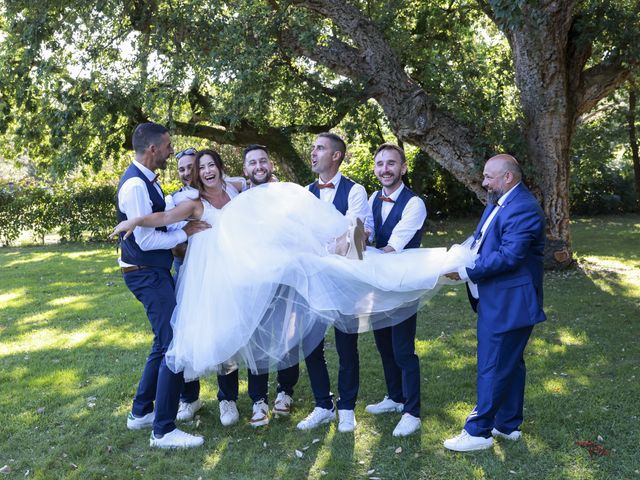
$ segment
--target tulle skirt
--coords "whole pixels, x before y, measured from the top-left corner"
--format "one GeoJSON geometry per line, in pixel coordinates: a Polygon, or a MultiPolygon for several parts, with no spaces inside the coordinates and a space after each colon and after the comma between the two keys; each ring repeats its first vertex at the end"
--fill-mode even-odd
{"type": "Polygon", "coordinates": [[[172,371],[183,371],[186,379],[193,379],[211,372],[224,373],[244,363],[255,373],[291,366],[312,351],[324,337],[329,324],[350,333],[386,327],[401,322],[417,310],[420,304],[432,296],[441,282],[441,275],[464,266],[472,266],[476,255],[465,244],[450,248],[410,249],[397,254],[381,254],[378,250],[368,248],[362,261],[327,253],[327,246],[348,229],[350,222],[331,205],[318,199],[304,188],[290,183],[272,183],[246,191],[220,210],[205,209],[204,219],[212,223],[212,228],[191,237],[177,287],[177,304],[173,316],[174,339],[165,357],[172,371]]]}

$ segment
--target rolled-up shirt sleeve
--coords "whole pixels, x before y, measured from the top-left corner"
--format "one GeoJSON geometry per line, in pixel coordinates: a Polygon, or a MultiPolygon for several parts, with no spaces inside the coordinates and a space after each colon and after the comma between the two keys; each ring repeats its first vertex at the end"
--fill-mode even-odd
{"type": "MultiPolygon", "coordinates": [[[[118,196],[119,209],[130,219],[135,218],[153,213],[152,210],[152,203],[148,193],[147,188],[142,179],[136,177],[127,179],[120,189],[118,196]]],[[[144,251],[159,249],[170,249],[187,240],[187,234],[181,229],[165,232],[146,227],[136,227],[133,233],[137,244],[144,251]]]]}
{"type": "Polygon", "coordinates": [[[363,221],[365,229],[372,231],[374,230],[374,224],[372,211],[369,204],[366,191],[363,186],[359,184],[355,184],[349,191],[348,202],[348,209],[345,216],[352,218],[353,217],[359,218],[363,221]]]}

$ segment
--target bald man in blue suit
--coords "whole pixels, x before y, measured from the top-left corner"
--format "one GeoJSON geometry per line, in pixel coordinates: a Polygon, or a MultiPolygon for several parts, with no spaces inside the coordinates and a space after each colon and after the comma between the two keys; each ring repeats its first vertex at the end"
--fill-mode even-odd
{"type": "Polygon", "coordinates": [[[443,442],[446,449],[463,452],[486,449],[493,445],[493,436],[515,441],[521,437],[520,426],[523,420],[523,407],[526,369],[523,354],[534,325],[546,319],[543,309],[543,255],[545,240],[545,221],[543,213],[536,199],[521,181],[522,172],[516,159],[509,155],[501,154],[489,159],[485,165],[483,176],[483,187],[488,191],[487,206],[475,232],[475,240],[479,256],[474,267],[447,274],[450,279],[468,281],[468,289],[472,307],[477,313],[477,404],[467,419],[461,434],[443,442]]]}

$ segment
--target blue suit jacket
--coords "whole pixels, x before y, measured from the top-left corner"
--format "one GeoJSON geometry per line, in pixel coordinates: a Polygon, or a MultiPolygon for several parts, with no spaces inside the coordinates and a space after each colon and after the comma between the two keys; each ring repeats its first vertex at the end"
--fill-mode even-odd
{"type": "MultiPolygon", "coordinates": [[[[521,182],[510,194],[485,232],[479,251],[479,256],[473,269],[467,269],[468,276],[478,286],[479,298],[477,307],[478,321],[491,331],[500,333],[534,325],[546,319],[543,309],[543,257],[545,241],[545,220],[544,215],[536,199],[521,182]]],[[[478,232],[494,206],[488,206],[476,230],[478,232]]]]}

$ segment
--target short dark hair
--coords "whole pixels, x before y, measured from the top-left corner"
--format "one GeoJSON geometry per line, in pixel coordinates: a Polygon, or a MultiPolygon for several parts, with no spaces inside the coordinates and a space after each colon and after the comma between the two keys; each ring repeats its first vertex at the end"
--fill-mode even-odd
{"type": "Polygon", "coordinates": [[[319,134],[318,133],[317,137],[328,138],[332,143],[334,151],[339,151],[342,155],[341,161],[344,160],[346,152],[346,144],[342,138],[338,135],[334,133],[330,132],[323,132],[319,134]]]}
{"type": "Polygon", "coordinates": [[[406,157],[405,153],[403,149],[397,145],[392,143],[382,143],[377,149],[374,154],[374,159],[381,151],[386,150],[393,150],[399,153],[402,163],[406,163],[406,157]]]}
{"type": "MultiPolygon", "coordinates": [[[[201,191],[203,190],[203,185],[199,173],[200,164],[200,160],[203,156],[207,155],[212,157],[216,166],[220,172],[221,178],[223,178],[225,172],[223,162],[221,157],[219,153],[212,149],[204,149],[197,152],[195,156],[194,165],[191,177],[192,177],[191,186],[201,191]]],[[[223,179],[223,184],[225,183],[223,179]]]]}
{"type": "Polygon", "coordinates": [[[261,150],[265,151],[265,153],[269,154],[269,152],[266,146],[258,144],[249,144],[243,151],[242,157],[243,159],[243,164],[246,160],[246,157],[249,152],[256,150],[261,150]]]}
{"type": "Polygon", "coordinates": [[[164,134],[169,132],[167,128],[159,124],[151,122],[139,124],[135,129],[132,138],[132,145],[135,152],[141,154],[151,145],[157,145],[164,134]]]}

